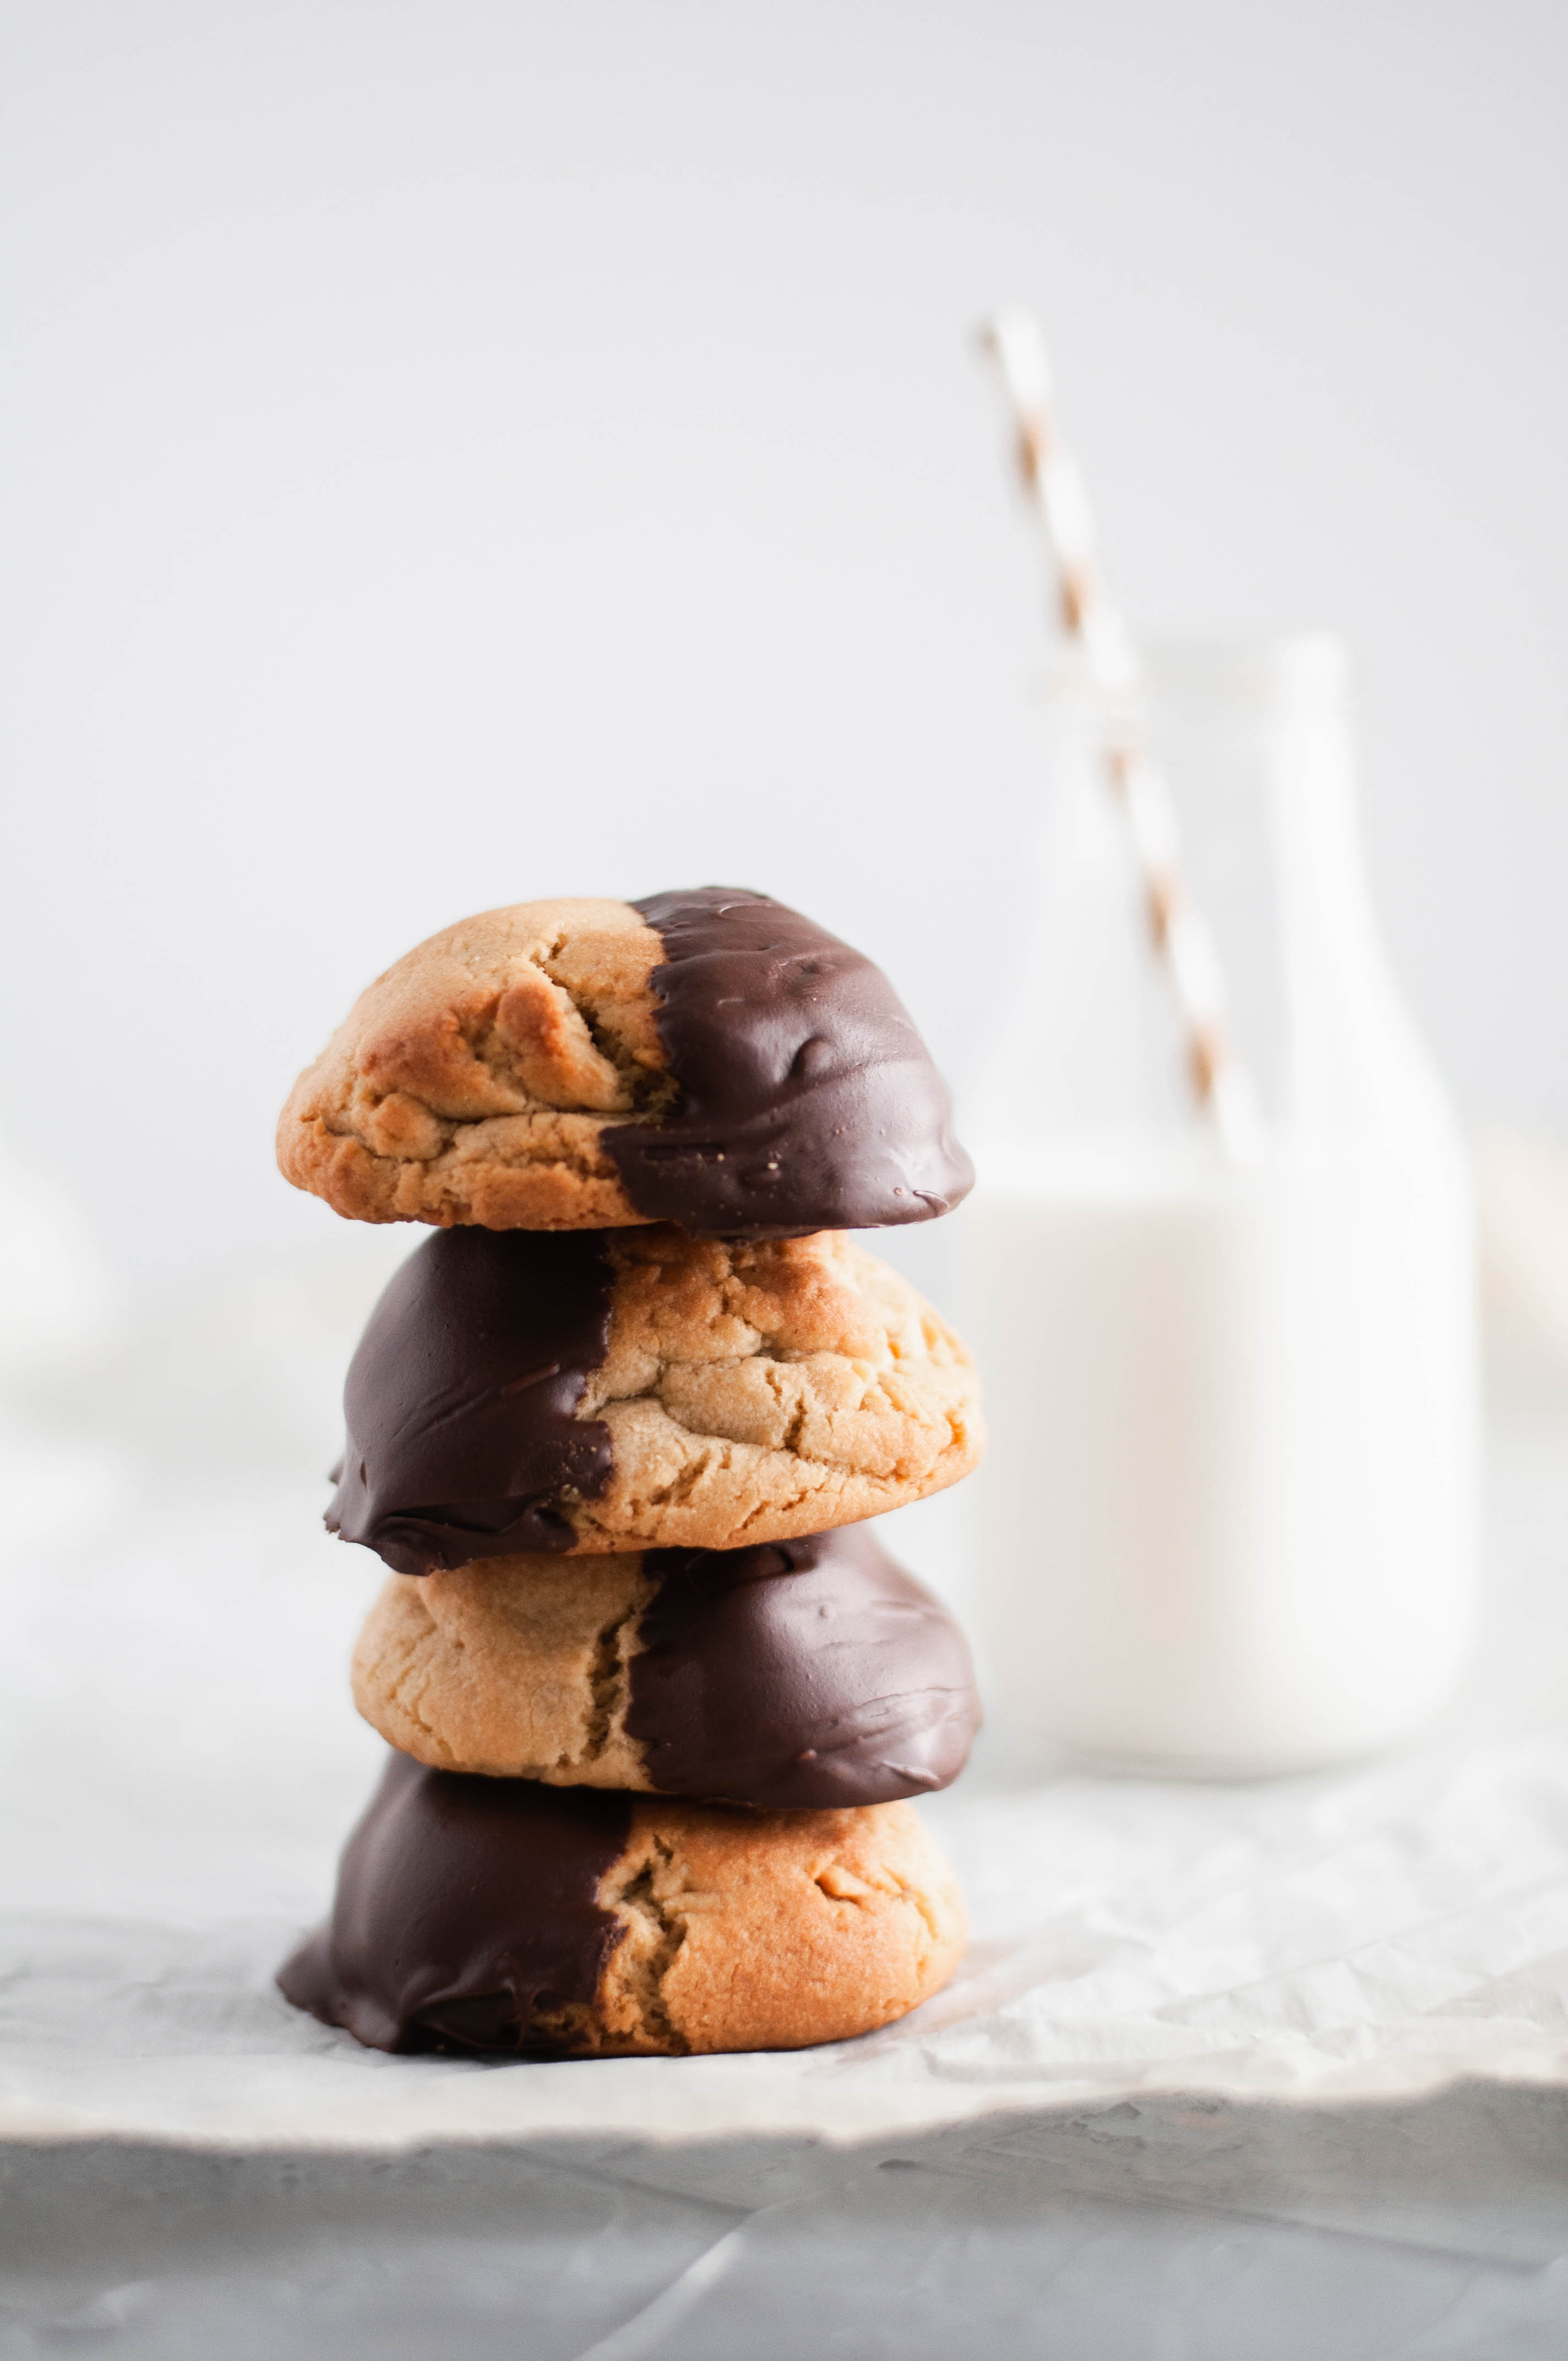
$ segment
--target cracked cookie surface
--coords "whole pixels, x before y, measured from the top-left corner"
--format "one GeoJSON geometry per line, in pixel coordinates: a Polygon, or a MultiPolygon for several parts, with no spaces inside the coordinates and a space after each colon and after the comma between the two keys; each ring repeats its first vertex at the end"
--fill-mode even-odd
{"type": "Polygon", "coordinates": [[[707,887],[653,895],[640,904],[572,898],[521,904],[468,918],[416,948],[373,983],[291,1095],[279,1124],[278,1159],[286,1177],[354,1219],[551,1230],[672,1221],[700,1234],[760,1236],[922,1222],[948,1211],[972,1185],[972,1167],[952,1136],[948,1096],[914,1024],[880,970],[799,913],[745,889],[707,887]]]}
{"type": "Polygon", "coordinates": [[[949,1868],[909,1804],[762,1815],[431,1771],[395,1755],[344,1854],[333,1916],[284,1966],[279,1982],[291,2003],[379,2049],[586,2055],[691,2054],[800,2047],[852,2037],[895,2020],[939,1988],[955,1968],[966,1935],[962,1901],[949,1868]]]}
{"type": "Polygon", "coordinates": [[[409,1575],[540,1549],[609,1555],[636,1548],[728,1549],[850,1525],[945,1488],[972,1469],[982,1449],[976,1375],[964,1346],[898,1273],[844,1233],[752,1243],[701,1239],[665,1225],[553,1240],[523,1233],[446,1232],[426,1241],[393,1277],[349,1370],[345,1469],[327,1521],[409,1575]]]}
{"type": "Polygon", "coordinates": [[[601,1898],[627,1928],[601,1976],[594,2008],[575,2033],[575,2046],[603,2054],[689,2054],[805,2047],[854,2037],[896,2020],[943,1986],[958,1963],[967,1934],[966,1910],[953,1872],[911,1803],[896,1802],[851,1809],[744,1816],[694,1805],[635,1804],[627,1850],[601,1884],[601,1898]]]}
{"type": "Polygon", "coordinates": [[[550,1229],[627,1224],[641,1220],[600,1141],[607,1118],[659,1114],[675,1093],[657,1032],[651,974],[663,957],[662,939],[628,903],[563,897],[481,913],[435,935],[400,960],[364,992],[319,1059],[300,1077],[280,1119],[277,1153],[284,1176],[352,1219],[550,1229]]]}
{"type": "Polygon", "coordinates": [[[766,1808],[815,1808],[894,1800],[943,1788],[962,1770],[981,1716],[967,1647],[951,1617],[859,1526],[789,1543],[728,1551],[663,1551],[577,1560],[534,1554],[389,1581],[362,1631],[353,1659],[354,1698],[361,1713],[392,1746],[433,1768],[692,1797],[766,1808]]]}

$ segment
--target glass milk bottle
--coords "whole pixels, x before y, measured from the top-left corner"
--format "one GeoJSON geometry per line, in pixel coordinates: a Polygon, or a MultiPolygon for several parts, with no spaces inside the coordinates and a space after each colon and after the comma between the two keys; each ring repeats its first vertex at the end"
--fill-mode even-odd
{"type": "Polygon", "coordinates": [[[1259,646],[1170,650],[1150,666],[1143,715],[1180,811],[1188,885],[1212,924],[1229,986],[1234,1036],[1265,1104],[1266,1138],[1257,1154],[1228,1159],[1190,1103],[1180,1027],[1150,947],[1138,880],[1100,754],[1104,715],[1082,676],[1065,666],[1052,695],[1055,759],[1033,937],[1011,1031],[967,1111],[980,1185],[955,1224],[993,1439],[977,1486],[979,1600],[1000,1721],[1025,1748],[1199,1775],[1254,1775],[1356,1757],[1416,1731],[1450,1692],[1466,1654],[1476,1581],[1476,1390],[1471,1212],[1466,1162],[1450,1107],[1390,976],[1368,896],[1356,819],[1346,659],[1339,642],[1314,634],[1259,646]]]}

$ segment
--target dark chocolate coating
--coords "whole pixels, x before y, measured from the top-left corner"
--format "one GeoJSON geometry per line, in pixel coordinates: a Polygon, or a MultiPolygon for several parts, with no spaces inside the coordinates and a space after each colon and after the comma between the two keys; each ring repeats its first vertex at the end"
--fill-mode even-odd
{"type": "Polygon", "coordinates": [[[331,1921],[302,1943],[277,1978],[285,1998],[329,2025],[345,2026],[365,2046],[399,2052],[448,2047],[488,2053],[547,2054],[559,2046],[531,2026],[536,2013],[594,2001],[601,1973],[622,1932],[620,1921],[596,1900],[600,1881],[626,1847],[631,1806],[623,1795],[433,1771],[393,1753],[374,1797],[344,1850],[331,1921]]]}
{"type": "Polygon", "coordinates": [[[613,1275],[601,1232],[538,1233],[462,1227],[434,1233],[397,1271],[377,1305],[349,1368],[345,1395],[347,1437],[338,1488],[325,1517],[329,1529],[376,1550],[394,1571],[415,1576],[494,1555],[568,1548],[574,1536],[557,1505],[564,1486],[589,1498],[603,1490],[611,1471],[611,1443],[605,1424],[575,1417],[588,1378],[608,1353],[613,1275]]]}
{"type": "Polygon", "coordinates": [[[961,1632],[941,1605],[891,1560],[865,1526],[726,1552],[675,1548],[647,1553],[643,1568],[661,1587],[641,1619],[641,1650],[630,1658],[626,1732],[642,1745],[649,1777],[660,1792],[773,1809],[867,1806],[940,1789],[961,1772],[981,1718],[969,1653],[961,1632]]]}
{"type": "Polygon", "coordinates": [[[711,887],[653,895],[633,905],[663,939],[665,961],[652,971],[656,1028],[680,1093],[677,1110],[662,1123],[607,1126],[601,1138],[638,1213],[698,1232],[761,1237],[913,1223],[948,1213],[972,1187],[972,1165],[952,1137],[949,1098],[919,1035],[884,975],[867,959],[784,905],[743,890],[711,887]]]}

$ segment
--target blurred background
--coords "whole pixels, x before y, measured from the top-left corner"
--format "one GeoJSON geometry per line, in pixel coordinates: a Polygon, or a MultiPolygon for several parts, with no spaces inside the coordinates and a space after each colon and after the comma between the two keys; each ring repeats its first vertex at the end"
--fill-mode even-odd
{"type": "MultiPolygon", "coordinates": [[[[254,1629],[232,1610],[235,1661],[263,1662],[279,1550],[302,1567],[300,1602],[351,1556],[312,1535],[344,1357],[376,1285],[410,1238],[345,1225],[276,1178],[269,1142],[277,1104],[366,979],[461,913],[520,897],[735,881],[801,905],[886,965],[961,1093],[1009,990],[1040,780],[1040,590],[971,340],[978,316],[1008,299],[1041,313],[1123,598],[1140,624],[1186,633],[1323,623],[1345,631],[1362,662],[1365,810],[1378,903],[1401,978],[1475,1136],[1492,1140],[1495,1300],[1540,1361],[1568,1334],[1560,1140],[1567,1138],[1568,469],[1566,16],[1544,0],[1260,8],[1220,0],[777,5],[631,0],[19,0],[7,11],[4,80],[5,756],[11,814],[0,939],[8,1024],[0,1119],[10,1547],[35,1540],[126,1597],[109,1532],[192,1608],[252,1565],[254,1629]]],[[[348,1723],[339,1649],[373,1577],[367,1557],[278,1690],[277,1713],[348,1723]]],[[[159,1677],[192,1735],[214,1658],[168,1606],[159,1677]]],[[[68,1609],[50,1592],[27,1662],[44,1713],[68,1609]]],[[[935,1285],[934,1244],[893,1248],[935,1285]]],[[[214,1697],[211,1760],[235,1743],[214,1697]]]]}
{"type": "Polygon", "coordinates": [[[956,1078],[994,1010],[1040,771],[1028,693],[1041,649],[1034,566],[998,467],[998,427],[969,341],[982,310],[1015,299],[1042,313],[1124,602],[1143,623],[1185,631],[1326,622],[1348,632],[1365,664],[1368,821],[1383,915],[1409,993],[1471,1120],[1567,1130],[1568,552],[1566,19],[1553,5],[530,5],[530,0],[142,0],[13,5],[5,83],[5,768],[15,799],[1,946],[7,968],[6,1131],[83,1205],[126,1279],[170,1277],[244,1246],[317,1237],[326,1218],[272,1177],[274,1106],[362,983],[413,940],[474,906],[547,892],[641,893],[691,877],[750,882],[806,905],[888,964],[956,1078]]]}

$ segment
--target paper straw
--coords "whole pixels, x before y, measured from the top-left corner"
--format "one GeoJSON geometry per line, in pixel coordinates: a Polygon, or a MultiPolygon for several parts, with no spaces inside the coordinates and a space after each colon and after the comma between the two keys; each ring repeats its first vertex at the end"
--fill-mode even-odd
{"type": "Polygon", "coordinates": [[[1088,675],[1103,708],[1103,751],[1107,782],[1124,812],[1143,885],[1151,938],[1183,1025],[1190,1084],[1200,1110],[1212,1121],[1224,1153],[1238,1160],[1258,1154],[1265,1129],[1255,1089],[1232,1042],[1224,975],[1211,928],[1184,883],[1176,807],[1166,774],[1146,741],[1138,711],[1141,669],[1135,644],[1105,585],[1094,515],[1080,470],[1058,425],[1050,360],[1038,324],[1030,313],[1010,308],[992,315],[981,331],[981,344],[996,365],[1012,410],[1017,468],[1058,594],[1061,628],[1082,653],[1088,675]]]}

